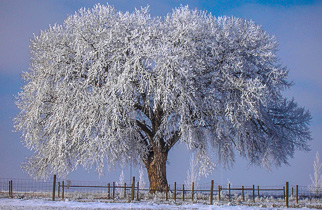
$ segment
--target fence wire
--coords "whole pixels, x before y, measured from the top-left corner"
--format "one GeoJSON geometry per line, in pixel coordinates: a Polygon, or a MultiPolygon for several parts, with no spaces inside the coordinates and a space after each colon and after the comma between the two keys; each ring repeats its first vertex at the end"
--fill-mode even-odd
{"type": "Polygon", "coordinates": [[[4,178],[0,178],[0,196],[3,197],[14,197],[23,198],[27,196],[28,197],[50,197],[52,193],[53,185],[52,186],[53,181],[52,180],[45,182],[40,182],[30,179],[16,179],[4,178]],[[9,195],[10,187],[10,180],[12,184],[11,188],[12,192],[12,193],[13,194],[9,195]]]}
{"type": "MultiPolygon", "coordinates": [[[[78,200],[95,200],[99,199],[112,201],[117,200],[129,201],[132,200],[169,200],[180,201],[203,202],[209,202],[209,198],[213,195],[213,200],[225,202],[230,202],[231,200],[252,201],[257,202],[262,198],[266,198],[285,199],[285,186],[252,186],[232,185],[220,186],[216,184],[213,185],[213,191],[211,191],[210,183],[194,184],[194,189],[191,184],[176,184],[176,189],[174,183],[169,185],[169,191],[162,193],[149,194],[150,187],[138,188],[138,182],[133,185],[129,182],[125,183],[111,182],[98,182],[88,181],[66,180],[56,180],[55,188],[55,196],[57,200],[67,199],[78,200]]],[[[20,179],[0,178],[0,197],[25,198],[44,198],[51,199],[53,190],[53,180],[42,182],[29,179],[20,179]]],[[[322,199],[322,188],[311,188],[307,186],[303,186],[289,185],[289,197],[295,199],[296,195],[301,199],[322,199]]]]}

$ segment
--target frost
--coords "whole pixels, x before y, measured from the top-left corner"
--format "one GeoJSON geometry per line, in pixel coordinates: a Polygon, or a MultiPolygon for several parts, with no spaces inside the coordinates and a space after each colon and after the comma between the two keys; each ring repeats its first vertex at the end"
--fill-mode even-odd
{"type": "Polygon", "coordinates": [[[15,101],[21,113],[15,118],[15,126],[18,131],[22,131],[23,143],[35,153],[25,162],[24,169],[35,178],[45,178],[54,173],[63,177],[80,166],[89,169],[93,167],[102,175],[105,166],[109,169],[135,161],[149,167],[158,153],[166,153],[179,141],[186,144],[200,162],[200,174],[207,174],[214,166],[215,156],[228,167],[234,162],[236,153],[248,159],[251,164],[270,166],[286,163],[296,149],[308,150],[307,141],[311,138],[308,124],[311,118],[310,113],[297,105],[294,101],[283,98],[281,92],[292,85],[287,81],[288,70],[280,64],[276,55],[277,41],[253,22],[233,17],[215,17],[205,12],[182,7],[175,9],[164,18],[151,18],[146,7],[131,13],[118,12],[110,5],[105,6],[97,4],[93,9],[82,9],[67,18],[62,25],[55,25],[35,36],[30,45],[31,59],[30,70],[22,74],[25,84],[15,101]]]}
{"type": "Polygon", "coordinates": [[[142,166],[140,166],[139,171],[139,185],[141,189],[145,189],[146,183],[144,174],[144,170],[142,166]]]}
{"type": "MultiPolygon", "coordinates": [[[[116,183],[117,186],[124,186],[125,181],[124,176],[124,170],[122,170],[120,175],[119,178],[119,182],[116,183]]],[[[117,190],[117,194],[122,195],[120,194],[124,191],[124,187],[123,189],[121,188],[120,188],[115,189],[117,190]]]]}
{"type": "Polygon", "coordinates": [[[185,184],[187,188],[191,188],[192,187],[192,183],[194,183],[194,188],[197,189],[198,187],[198,182],[200,178],[199,173],[199,162],[196,157],[195,159],[195,155],[193,152],[190,158],[190,164],[189,168],[187,172],[187,177],[185,183],[185,184]]]}
{"type": "Polygon", "coordinates": [[[316,158],[313,165],[314,169],[314,176],[313,178],[310,174],[310,178],[312,182],[313,183],[309,186],[309,190],[317,196],[320,195],[320,194],[322,190],[322,179],[321,170],[322,164],[320,163],[320,159],[319,154],[320,153],[316,152],[316,158]]]}

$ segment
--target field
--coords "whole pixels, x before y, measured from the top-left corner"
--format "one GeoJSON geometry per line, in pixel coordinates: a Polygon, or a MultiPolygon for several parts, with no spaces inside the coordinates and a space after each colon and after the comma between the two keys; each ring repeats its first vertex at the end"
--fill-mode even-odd
{"type": "MultiPolygon", "coordinates": [[[[20,210],[24,209],[43,210],[54,210],[71,209],[75,210],[96,209],[96,210],[103,209],[205,209],[214,210],[218,209],[231,210],[239,210],[262,209],[264,210],[269,209],[271,210],[276,209],[287,209],[284,207],[279,207],[279,201],[272,201],[264,202],[260,205],[256,206],[252,206],[246,203],[239,203],[234,202],[225,204],[215,202],[214,205],[210,205],[199,203],[191,203],[186,202],[176,203],[171,202],[167,203],[160,201],[141,202],[119,203],[121,202],[110,203],[102,201],[98,202],[87,202],[71,201],[67,200],[63,201],[51,201],[44,199],[14,199],[2,198],[0,201],[0,209],[7,210],[20,210]]],[[[299,208],[299,206],[294,206],[297,208],[287,208],[290,209],[299,209],[320,208],[322,207],[319,201],[313,201],[311,200],[304,204],[299,208]]]]}

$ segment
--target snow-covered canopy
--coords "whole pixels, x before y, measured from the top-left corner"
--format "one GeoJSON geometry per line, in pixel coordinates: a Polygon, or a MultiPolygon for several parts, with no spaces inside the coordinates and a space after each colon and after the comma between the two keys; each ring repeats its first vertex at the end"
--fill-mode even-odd
{"type": "Polygon", "coordinates": [[[66,19],[62,25],[55,25],[35,36],[30,45],[31,57],[30,70],[22,74],[26,83],[19,95],[17,105],[21,111],[15,120],[17,130],[23,131],[23,143],[35,153],[26,163],[26,168],[29,173],[37,177],[45,177],[53,172],[64,176],[81,165],[87,168],[95,167],[102,174],[104,166],[112,167],[117,163],[126,164],[132,157],[137,160],[146,158],[147,154],[161,145],[168,150],[178,141],[185,142],[190,150],[197,152],[196,158],[202,159],[201,172],[206,172],[213,161],[212,154],[216,154],[219,159],[227,164],[233,163],[236,152],[250,160],[251,163],[267,166],[285,164],[297,148],[307,150],[307,140],[311,139],[308,125],[311,115],[292,100],[286,100],[280,92],[290,86],[287,77],[288,71],[281,65],[276,56],[277,44],[275,38],[264,32],[261,27],[253,22],[233,17],[215,17],[202,11],[191,10],[187,7],[178,8],[163,18],[151,18],[146,7],[131,13],[118,12],[111,6],[96,5],[93,9],[82,9],[66,19]]]}

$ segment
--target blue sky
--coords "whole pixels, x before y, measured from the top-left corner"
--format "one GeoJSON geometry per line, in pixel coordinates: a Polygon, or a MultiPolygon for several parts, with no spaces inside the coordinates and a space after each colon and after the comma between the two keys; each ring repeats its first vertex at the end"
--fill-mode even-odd
{"type": "MultiPolygon", "coordinates": [[[[108,2],[118,10],[125,11],[131,11],[142,6],[150,5],[151,16],[164,16],[174,8],[183,5],[189,5],[192,9],[197,8],[201,10],[206,10],[216,16],[235,16],[253,20],[264,28],[268,33],[276,36],[279,43],[279,49],[278,54],[283,64],[290,70],[289,79],[294,82],[294,86],[289,90],[285,91],[285,95],[290,98],[294,97],[297,102],[311,111],[313,118],[311,125],[312,137],[310,153],[296,151],[294,158],[290,160],[290,165],[268,171],[264,168],[248,165],[247,161],[238,158],[233,168],[229,170],[223,169],[219,166],[212,175],[201,180],[202,184],[213,178],[217,184],[226,184],[228,179],[235,185],[278,185],[288,181],[292,184],[307,185],[311,183],[309,175],[313,173],[313,161],[317,150],[322,156],[322,1],[287,0],[261,1],[250,0],[240,1],[219,0],[215,1],[196,1],[190,0],[180,1],[176,0],[172,1],[166,0],[159,1],[145,0],[113,0],[108,2]]],[[[20,170],[20,166],[24,159],[32,154],[21,143],[20,134],[13,132],[13,117],[19,112],[14,103],[14,96],[17,95],[23,83],[20,77],[21,72],[27,70],[29,66],[29,40],[36,34],[55,23],[61,24],[66,17],[82,7],[90,8],[97,3],[106,4],[106,1],[64,0],[0,0],[0,7],[0,178],[30,178],[20,170]]],[[[183,145],[178,145],[169,153],[169,164],[167,170],[169,183],[175,182],[183,183],[185,179],[190,157],[183,145]]],[[[89,173],[80,168],[69,175],[67,179],[88,180],[98,180],[98,176],[93,170],[89,173]]],[[[100,178],[101,181],[117,181],[120,173],[118,169],[100,178]]],[[[125,171],[125,178],[129,179],[130,170],[128,167],[125,171]]],[[[136,169],[133,169],[133,175],[137,174],[136,169]]]]}

